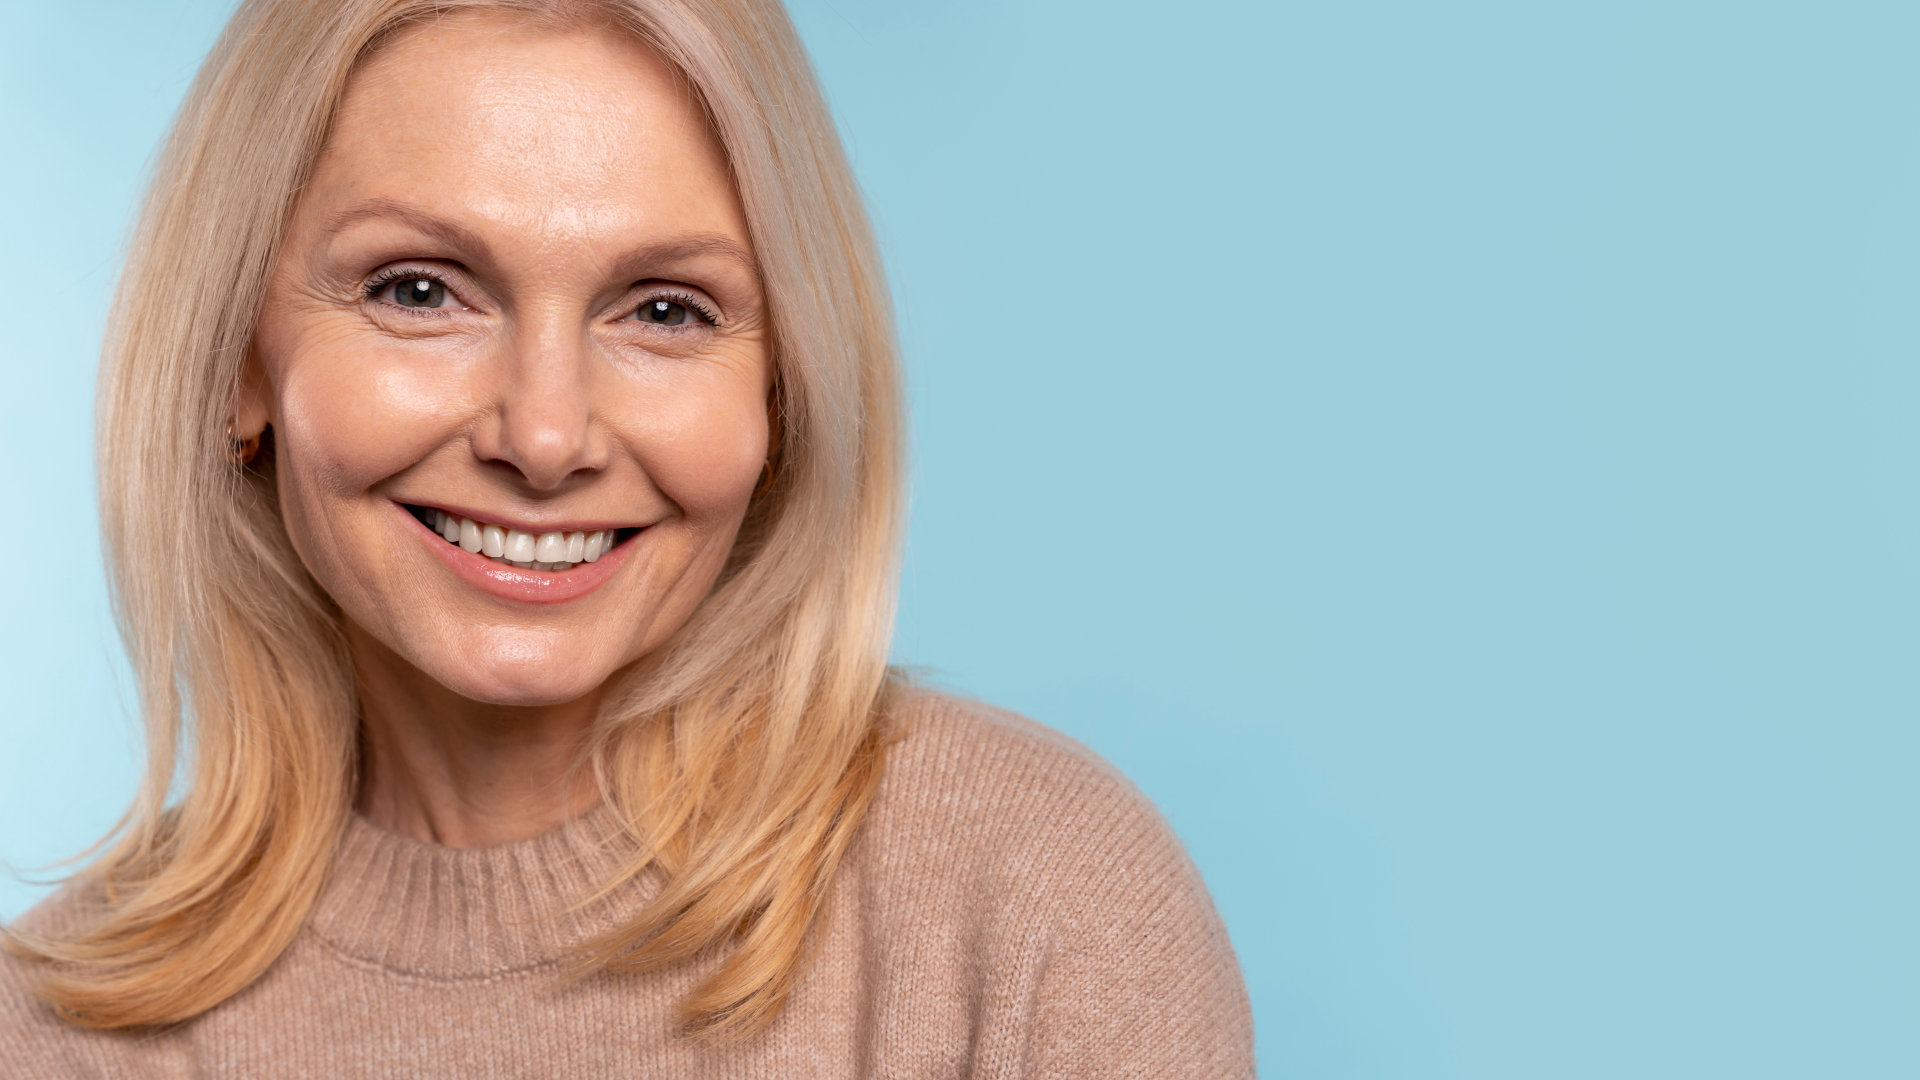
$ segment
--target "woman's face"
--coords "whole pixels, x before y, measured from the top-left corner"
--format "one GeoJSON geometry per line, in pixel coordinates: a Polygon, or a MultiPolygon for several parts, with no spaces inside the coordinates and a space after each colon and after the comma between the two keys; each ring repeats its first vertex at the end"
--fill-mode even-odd
{"type": "Polygon", "coordinates": [[[492,17],[451,19],[398,40],[355,75],[326,150],[293,215],[261,318],[241,420],[270,421],[285,523],[307,568],[344,610],[351,635],[367,635],[458,695],[492,704],[541,705],[577,700],[679,628],[715,583],[767,458],[770,369],[761,290],[725,157],[687,86],[644,46],[611,34],[546,32],[492,17]]]}

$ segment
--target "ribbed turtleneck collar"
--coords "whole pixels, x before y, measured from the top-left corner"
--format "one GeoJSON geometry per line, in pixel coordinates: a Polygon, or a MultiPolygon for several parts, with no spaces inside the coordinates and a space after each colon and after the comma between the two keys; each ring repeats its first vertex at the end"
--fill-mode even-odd
{"type": "Polygon", "coordinates": [[[579,819],[528,840],[486,848],[458,849],[417,841],[383,830],[355,814],[342,840],[332,878],[310,926],[319,938],[346,954],[393,971],[432,978],[489,977],[550,962],[571,948],[631,917],[658,887],[649,872],[604,899],[574,911],[574,905],[609,878],[635,849],[605,806],[579,819]]]}

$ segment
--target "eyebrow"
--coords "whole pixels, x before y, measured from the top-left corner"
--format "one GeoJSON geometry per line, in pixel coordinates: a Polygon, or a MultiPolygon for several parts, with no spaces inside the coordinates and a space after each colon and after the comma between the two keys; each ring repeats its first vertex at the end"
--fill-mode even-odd
{"type": "MultiPolygon", "coordinates": [[[[731,238],[715,234],[703,234],[680,238],[642,249],[634,254],[644,256],[645,261],[672,261],[706,255],[717,255],[737,263],[744,269],[757,275],[757,265],[750,252],[731,238]]],[[[631,255],[625,261],[637,261],[631,255]]]]}
{"type": "MultiPolygon", "coordinates": [[[[472,252],[483,260],[492,257],[489,245],[478,233],[407,203],[386,199],[374,199],[329,216],[323,230],[337,235],[369,220],[394,219],[452,246],[472,252]]],[[[716,255],[734,262],[750,273],[758,274],[756,261],[747,249],[729,237],[715,234],[703,234],[677,238],[636,250],[619,259],[620,263],[673,261],[705,255],[716,255]]]]}
{"type": "Polygon", "coordinates": [[[329,217],[324,227],[327,233],[340,234],[366,221],[380,219],[398,220],[421,232],[455,247],[471,251],[482,257],[490,256],[490,250],[484,239],[471,230],[406,203],[384,199],[373,199],[347,210],[338,212],[329,217]]]}

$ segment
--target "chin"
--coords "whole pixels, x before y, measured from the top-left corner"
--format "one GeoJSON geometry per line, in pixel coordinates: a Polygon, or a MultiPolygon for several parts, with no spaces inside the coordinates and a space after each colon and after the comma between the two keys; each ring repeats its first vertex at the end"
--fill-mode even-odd
{"type": "Polygon", "coordinates": [[[574,701],[596,690],[612,673],[612,669],[581,663],[577,656],[555,661],[545,649],[530,657],[523,651],[482,650],[480,655],[464,657],[440,671],[427,672],[457,694],[474,701],[501,706],[552,706],[574,701]]]}
{"type": "Polygon", "coordinates": [[[567,679],[527,672],[484,672],[480,673],[461,673],[461,677],[442,681],[454,692],[470,700],[488,705],[534,707],[555,706],[578,700],[601,685],[603,679],[567,679]]]}

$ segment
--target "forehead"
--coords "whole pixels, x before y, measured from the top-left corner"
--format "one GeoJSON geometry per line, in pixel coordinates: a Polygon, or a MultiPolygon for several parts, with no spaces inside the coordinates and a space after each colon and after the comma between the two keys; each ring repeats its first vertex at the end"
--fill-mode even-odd
{"type": "Polygon", "coordinates": [[[327,147],[317,164],[309,195],[328,207],[375,198],[405,201],[496,229],[527,231],[551,239],[636,231],[745,234],[722,149],[685,79],[644,44],[614,30],[546,29],[509,16],[483,15],[451,19],[405,32],[369,60],[351,79],[327,147]]]}

